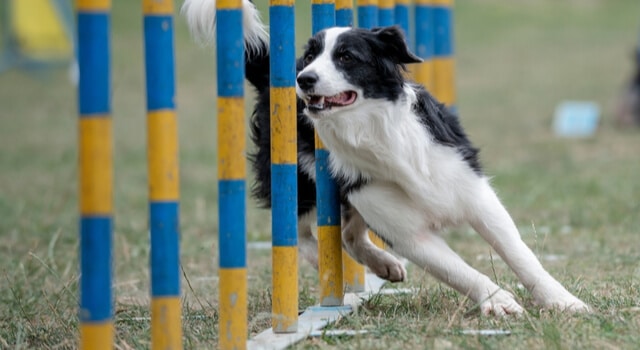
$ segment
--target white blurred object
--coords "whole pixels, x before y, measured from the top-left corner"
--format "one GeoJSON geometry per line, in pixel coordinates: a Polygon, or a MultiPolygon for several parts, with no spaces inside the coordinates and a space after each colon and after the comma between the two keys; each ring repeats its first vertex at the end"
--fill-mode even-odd
{"type": "Polygon", "coordinates": [[[565,101],[556,107],[553,124],[553,128],[556,135],[563,137],[588,137],[594,135],[598,127],[600,115],[600,108],[597,103],[589,101],[565,101]]]}
{"type": "Polygon", "coordinates": [[[465,329],[467,330],[462,330],[461,329],[460,334],[467,335],[479,335],[484,336],[505,335],[509,335],[512,333],[508,330],[494,329],[465,329]]]}
{"type": "Polygon", "coordinates": [[[79,72],[79,68],[77,60],[74,59],[69,66],[68,71],[68,78],[70,82],[73,86],[78,86],[80,73],[79,72]]]}

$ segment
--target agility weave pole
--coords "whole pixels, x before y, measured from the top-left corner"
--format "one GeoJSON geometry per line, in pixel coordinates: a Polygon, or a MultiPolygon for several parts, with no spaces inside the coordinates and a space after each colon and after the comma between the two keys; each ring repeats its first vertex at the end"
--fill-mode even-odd
{"type": "Polygon", "coordinates": [[[244,118],[240,117],[245,115],[244,100],[244,57],[242,0],[217,0],[216,41],[217,39],[218,140],[219,260],[219,348],[224,349],[241,349],[246,347],[247,329],[247,316],[246,219],[246,162],[245,158],[246,138],[244,118]]]}
{"type": "Polygon", "coordinates": [[[79,0],[77,4],[78,56],[80,75],[78,94],[79,132],[78,144],[79,154],[80,265],[80,303],[79,307],[80,331],[80,347],[84,349],[108,349],[112,348],[114,333],[112,295],[112,273],[113,219],[113,150],[110,87],[110,0],[95,1],[79,0]]]}
{"type": "MultiPolygon", "coordinates": [[[[340,306],[344,295],[342,255],[341,226],[340,199],[339,188],[336,182],[331,176],[329,166],[329,154],[316,133],[315,138],[316,196],[318,235],[318,268],[320,288],[320,306],[340,306]]],[[[312,0],[312,35],[324,29],[335,26],[335,2],[324,0],[312,0]]]]}
{"type": "Polygon", "coordinates": [[[271,162],[272,224],[272,329],[277,333],[292,333],[298,330],[298,268],[297,227],[297,122],[295,83],[296,74],[295,65],[295,33],[292,29],[295,25],[294,0],[271,0],[269,9],[271,21],[270,34],[270,84],[271,162]]]}
{"type": "MultiPolygon", "coordinates": [[[[365,268],[354,260],[343,248],[342,250],[342,265],[344,292],[365,292],[365,268]]],[[[347,27],[353,26],[353,0],[336,0],[335,9],[336,25],[347,27]]]]}
{"type": "Polygon", "coordinates": [[[180,293],[179,224],[179,177],[177,119],[175,109],[175,84],[173,0],[143,0],[144,24],[144,37],[147,99],[147,138],[149,194],[150,261],[151,277],[151,316],[152,348],[165,349],[182,349],[182,330],[180,293]]]}

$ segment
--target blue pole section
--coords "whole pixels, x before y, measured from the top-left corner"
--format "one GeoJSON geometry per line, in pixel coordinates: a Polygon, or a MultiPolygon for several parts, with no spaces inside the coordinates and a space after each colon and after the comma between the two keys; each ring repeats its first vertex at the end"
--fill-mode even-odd
{"type": "Polygon", "coordinates": [[[357,0],[357,9],[358,23],[358,27],[368,29],[370,29],[378,26],[378,0],[357,0]]]}
{"type": "Polygon", "coordinates": [[[353,5],[352,0],[336,0],[336,25],[343,27],[349,27],[353,26],[353,5]]]}
{"type": "Polygon", "coordinates": [[[413,37],[410,31],[409,18],[409,7],[410,3],[409,0],[396,0],[395,11],[395,23],[399,25],[403,30],[405,35],[406,41],[409,47],[415,52],[413,42],[413,37]]]}
{"type": "Polygon", "coordinates": [[[378,25],[382,27],[385,26],[390,26],[395,24],[395,0],[379,0],[378,23],[378,25]]]}

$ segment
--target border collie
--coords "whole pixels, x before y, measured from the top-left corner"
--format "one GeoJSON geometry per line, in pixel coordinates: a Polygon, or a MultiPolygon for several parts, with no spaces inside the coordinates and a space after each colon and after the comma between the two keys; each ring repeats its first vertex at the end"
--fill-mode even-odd
{"type": "MultiPolygon", "coordinates": [[[[376,247],[368,238],[367,229],[371,228],[396,252],[477,303],[483,314],[519,314],[524,311],[511,293],[501,288],[488,277],[470,266],[448,246],[438,233],[446,227],[468,223],[495,249],[531,293],[538,306],[576,312],[589,310],[588,306],[570,293],[544,269],[534,254],[523,242],[514,223],[492,188],[480,165],[477,149],[472,146],[456,117],[430,95],[424,88],[405,79],[405,65],[422,61],[408,50],[401,31],[395,26],[370,30],[337,27],[322,31],[310,39],[301,58],[297,61],[298,129],[298,185],[300,251],[311,263],[317,264],[317,243],[312,233],[315,216],[314,128],[330,153],[330,167],[340,186],[344,202],[343,245],[353,257],[378,275],[390,281],[403,281],[406,273],[402,263],[390,253],[376,247]]],[[[249,0],[243,0],[246,54],[246,77],[257,91],[257,102],[253,113],[251,133],[258,150],[249,157],[258,178],[252,193],[266,206],[270,205],[269,59],[268,35],[256,9],[249,0]]],[[[215,0],[187,0],[182,9],[195,36],[210,41],[215,37],[215,0]]]]}

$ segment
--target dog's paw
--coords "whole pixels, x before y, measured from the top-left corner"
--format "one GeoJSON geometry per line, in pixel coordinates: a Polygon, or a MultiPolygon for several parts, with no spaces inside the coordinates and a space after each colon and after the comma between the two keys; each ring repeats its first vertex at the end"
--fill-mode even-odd
{"type": "Polygon", "coordinates": [[[396,258],[392,255],[386,252],[380,252],[383,254],[376,254],[375,260],[369,262],[367,265],[370,270],[379,277],[383,279],[387,280],[391,282],[401,282],[405,280],[407,274],[403,263],[396,258]]]}
{"type": "Polygon", "coordinates": [[[508,315],[520,315],[525,311],[516,301],[512,294],[502,289],[500,289],[491,295],[480,303],[480,310],[483,315],[505,316],[508,315]]]}
{"type": "Polygon", "coordinates": [[[556,310],[571,313],[585,313],[592,312],[588,305],[576,297],[564,288],[559,282],[552,281],[541,285],[532,291],[536,304],[546,310],[556,310]]]}
{"type": "Polygon", "coordinates": [[[544,309],[549,310],[556,310],[564,312],[573,313],[589,313],[593,310],[585,303],[576,297],[569,293],[565,293],[567,294],[551,300],[547,300],[543,303],[540,303],[544,309]]]}

